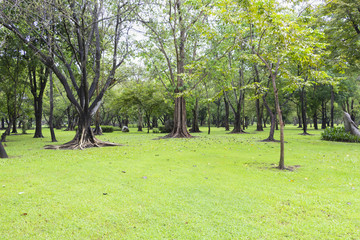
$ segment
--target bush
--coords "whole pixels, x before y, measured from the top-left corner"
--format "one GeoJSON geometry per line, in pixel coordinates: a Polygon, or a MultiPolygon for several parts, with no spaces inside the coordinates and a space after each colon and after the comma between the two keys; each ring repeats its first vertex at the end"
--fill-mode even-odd
{"type": "Polygon", "coordinates": [[[360,142],[360,137],[350,134],[350,132],[346,132],[344,127],[336,127],[332,128],[326,128],[322,134],[321,135],[321,139],[324,140],[330,141],[349,142],[360,142]]]}
{"type": "Polygon", "coordinates": [[[112,126],[101,126],[102,131],[105,133],[110,133],[114,131],[114,127],[112,126]]]}
{"type": "Polygon", "coordinates": [[[153,128],[152,132],[155,133],[160,133],[159,129],[157,128],[153,128]]]}

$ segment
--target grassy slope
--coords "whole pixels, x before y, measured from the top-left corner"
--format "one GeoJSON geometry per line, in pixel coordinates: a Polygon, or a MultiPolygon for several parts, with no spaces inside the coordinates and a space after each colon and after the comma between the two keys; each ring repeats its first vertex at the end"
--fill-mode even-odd
{"type": "MultiPolygon", "coordinates": [[[[32,134],[9,136],[6,149],[11,159],[0,159],[0,239],[286,239],[360,239],[360,215],[359,144],[349,143],[324,142],[320,140],[320,131],[310,131],[313,136],[299,136],[300,130],[287,125],[285,136],[287,142],[285,161],[286,165],[302,165],[294,171],[279,171],[273,168],[279,157],[279,144],[258,142],[266,137],[267,133],[256,133],[253,128],[248,131],[252,134],[238,135],[225,134],[224,130],[212,128],[212,134],[196,134],[199,138],[185,139],[151,140],[158,135],[137,133],[134,128],[129,134],[118,132],[105,134],[101,139],[126,144],[120,147],[87,149],[83,151],[43,150],[43,146],[49,143],[48,129],[44,130],[46,139],[33,139],[32,134]]],[[[62,142],[70,140],[74,132],[57,131],[57,138],[62,142]]]]}

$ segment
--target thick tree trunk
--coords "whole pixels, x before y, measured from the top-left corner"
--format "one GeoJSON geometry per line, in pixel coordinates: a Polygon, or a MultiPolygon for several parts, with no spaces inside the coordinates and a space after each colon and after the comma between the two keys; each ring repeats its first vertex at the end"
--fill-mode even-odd
{"type": "Polygon", "coordinates": [[[142,126],[143,128],[142,124],[143,126],[143,115],[141,110],[139,107],[138,112],[138,131],[142,131],[142,126]]]}
{"type": "Polygon", "coordinates": [[[12,132],[10,133],[17,133],[17,129],[16,122],[17,124],[16,119],[17,119],[16,115],[14,116],[13,114],[12,118],[12,122],[11,120],[12,124],[12,132]]]}
{"type": "Polygon", "coordinates": [[[42,98],[34,97],[34,101],[35,119],[35,131],[34,138],[42,138],[44,137],[42,133],[42,112],[43,108],[42,107],[43,103],[43,99],[42,98]]]}
{"type": "Polygon", "coordinates": [[[5,129],[5,120],[3,117],[1,120],[1,129],[5,129]]]}
{"type": "Polygon", "coordinates": [[[94,135],[103,135],[103,132],[100,125],[100,114],[99,110],[98,110],[95,115],[95,124],[94,135]]]}
{"type": "Polygon", "coordinates": [[[229,112],[230,110],[228,101],[226,99],[225,94],[224,96],[225,112],[225,118],[224,123],[225,127],[225,131],[229,131],[230,130],[229,121],[229,112]]]}
{"type": "Polygon", "coordinates": [[[241,127],[241,115],[239,111],[238,111],[234,113],[234,118],[235,116],[234,123],[234,127],[232,131],[230,132],[233,133],[243,133],[243,131],[241,127]]]}
{"type": "Polygon", "coordinates": [[[192,128],[190,130],[191,133],[196,132],[201,132],[199,128],[198,121],[198,98],[196,98],[195,105],[193,109],[192,110],[193,115],[192,124],[192,128]]]}
{"type": "Polygon", "coordinates": [[[0,158],[8,158],[8,156],[2,143],[1,141],[0,143],[0,158]]]}
{"type": "Polygon", "coordinates": [[[192,137],[188,131],[187,129],[186,122],[186,105],[185,100],[183,96],[179,97],[178,96],[175,100],[174,122],[174,126],[172,132],[165,137],[169,138],[190,138],[192,137]]]}
{"type": "Polygon", "coordinates": [[[45,149],[82,149],[94,147],[115,146],[119,146],[118,144],[101,141],[95,138],[95,136],[91,128],[91,118],[89,114],[84,114],[84,113],[79,115],[78,127],[74,139],[69,142],[62,145],[49,145],[45,146],[45,149]]]}

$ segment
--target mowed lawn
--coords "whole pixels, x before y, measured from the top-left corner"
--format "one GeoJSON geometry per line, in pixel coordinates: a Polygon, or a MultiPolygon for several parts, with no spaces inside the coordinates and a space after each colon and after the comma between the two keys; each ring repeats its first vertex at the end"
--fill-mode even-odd
{"type": "MultiPolygon", "coordinates": [[[[279,161],[279,143],[258,142],[267,137],[269,128],[262,133],[256,132],[253,126],[247,130],[249,134],[228,134],[221,128],[213,128],[209,136],[205,127],[202,133],[192,135],[199,136],[191,139],[172,139],[152,140],[164,134],[139,133],[134,128],[128,133],[116,132],[104,134],[101,139],[122,144],[124,146],[81,150],[43,150],[44,145],[50,144],[49,130],[44,128],[45,139],[33,139],[31,130],[27,135],[9,135],[6,149],[10,159],[0,159],[0,239],[360,239],[360,144],[352,143],[324,142],[320,140],[320,131],[310,130],[311,136],[300,136],[301,130],[288,124],[285,129],[285,165],[294,166],[294,171],[280,171],[274,168],[279,161]]],[[[56,131],[57,138],[61,144],[72,139],[74,132],[56,131]]]]}

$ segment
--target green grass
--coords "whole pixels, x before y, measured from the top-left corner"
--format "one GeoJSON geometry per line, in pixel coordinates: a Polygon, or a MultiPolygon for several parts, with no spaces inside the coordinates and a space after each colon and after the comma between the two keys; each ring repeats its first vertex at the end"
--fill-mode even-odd
{"type": "MultiPolygon", "coordinates": [[[[293,171],[280,171],[272,167],[277,165],[279,157],[279,144],[258,142],[268,136],[268,132],[258,133],[251,127],[248,134],[238,135],[227,134],[221,129],[212,128],[212,134],[207,136],[205,127],[202,133],[196,134],[197,138],[185,139],[151,140],[164,134],[137,133],[133,128],[130,133],[115,132],[102,135],[101,139],[123,144],[125,146],[82,150],[43,150],[44,145],[51,144],[48,129],[44,129],[45,139],[33,139],[31,130],[27,135],[9,135],[6,149],[10,159],[0,159],[0,239],[360,239],[360,179],[359,144],[320,141],[320,131],[309,131],[312,136],[300,136],[301,130],[287,125],[285,133],[285,165],[290,166],[301,165],[293,171]]],[[[74,132],[56,131],[57,138],[61,143],[72,139],[74,132]]]]}

